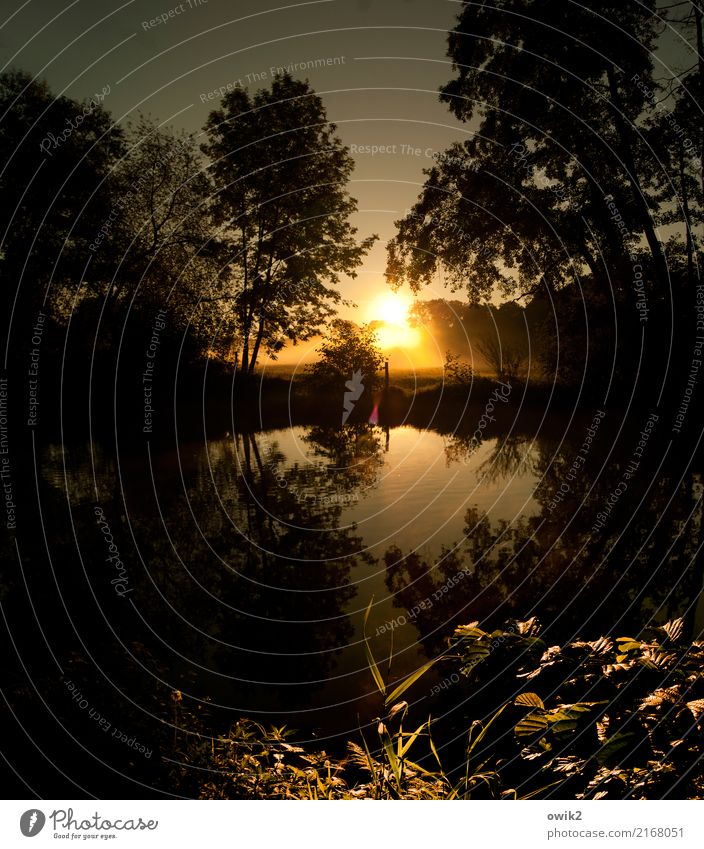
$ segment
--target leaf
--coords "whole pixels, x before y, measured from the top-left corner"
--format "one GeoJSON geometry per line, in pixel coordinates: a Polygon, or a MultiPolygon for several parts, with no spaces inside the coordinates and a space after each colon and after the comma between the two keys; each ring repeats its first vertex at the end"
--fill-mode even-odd
{"type": "Polygon", "coordinates": [[[393,743],[390,736],[383,723],[379,723],[378,731],[390,766],[396,779],[398,787],[400,791],[402,778],[401,773],[401,768],[399,760],[393,747],[393,743]]]}
{"type": "Polygon", "coordinates": [[[609,677],[615,674],[631,670],[634,665],[632,661],[626,663],[620,661],[614,664],[610,664],[603,667],[603,672],[605,677],[609,677]]]}
{"type": "Polygon", "coordinates": [[[605,743],[597,753],[597,761],[603,765],[614,761],[614,759],[619,753],[628,748],[638,741],[638,735],[633,732],[618,732],[605,743]]]}
{"type": "Polygon", "coordinates": [[[428,735],[430,747],[433,754],[436,760],[442,773],[442,765],[431,734],[431,728],[430,730],[431,721],[430,716],[427,723],[428,731],[428,735]]]}
{"type": "Polygon", "coordinates": [[[596,654],[605,654],[609,652],[613,649],[613,644],[611,640],[602,636],[595,641],[587,643],[596,654]]]}
{"type": "Polygon", "coordinates": [[[577,720],[560,719],[550,723],[550,730],[557,736],[561,736],[575,731],[578,726],[577,720]]]}
{"type": "Polygon", "coordinates": [[[500,716],[508,705],[508,703],[506,703],[496,711],[487,724],[482,727],[480,732],[476,738],[468,745],[467,752],[467,762],[468,762],[470,755],[486,735],[493,722],[500,716]]]}
{"type": "MultiPolygon", "coordinates": [[[[425,722],[420,725],[416,731],[407,735],[408,738],[404,744],[399,747],[399,756],[404,757],[420,734],[426,726],[425,722]]],[[[399,738],[399,743],[401,740],[401,735],[399,738]]]]}
{"type": "Polygon", "coordinates": [[[690,710],[694,717],[697,722],[700,719],[704,713],[704,699],[700,699],[692,701],[686,703],[686,707],[690,710]]]}
{"type": "Polygon", "coordinates": [[[536,693],[522,693],[515,698],[514,705],[521,706],[544,709],[544,703],[536,693]]]}
{"type": "Polygon", "coordinates": [[[386,687],[380,671],[373,656],[366,633],[367,623],[374,599],[373,595],[366,610],[363,622],[363,631],[365,651],[367,663],[377,687],[383,697],[386,693],[386,687]]]}
{"type": "Polygon", "coordinates": [[[390,709],[388,716],[389,719],[393,718],[399,711],[404,711],[408,708],[408,704],[405,700],[401,702],[397,703],[390,709]]]}
{"type": "Polygon", "coordinates": [[[516,735],[520,737],[526,736],[534,736],[540,734],[544,734],[548,731],[550,723],[546,714],[534,711],[519,721],[514,730],[516,735]]]}
{"type": "Polygon", "coordinates": [[[662,629],[673,643],[678,641],[682,635],[684,627],[684,621],[681,617],[677,619],[672,620],[663,625],[662,629]]]}
{"type": "Polygon", "coordinates": [[[516,626],[517,632],[522,635],[535,637],[540,631],[542,627],[537,617],[533,616],[529,620],[516,622],[516,626]]]}
{"type": "Polygon", "coordinates": [[[377,687],[382,696],[385,695],[386,690],[383,678],[375,661],[366,636],[365,636],[364,641],[367,663],[377,687]]]}
{"type": "Polygon", "coordinates": [[[641,642],[629,637],[622,637],[615,639],[618,646],[618,650],[621,654],[633,651],[640,651],[641,647],[641,642]]]}
{"type": "Polygon", "coordinates": [[[399,697],[427,672],[434,664],[435,660],[433,659],[425,664],[410,675],[389,694],[385,699],[385,706],[395,701],[399,697]]]}

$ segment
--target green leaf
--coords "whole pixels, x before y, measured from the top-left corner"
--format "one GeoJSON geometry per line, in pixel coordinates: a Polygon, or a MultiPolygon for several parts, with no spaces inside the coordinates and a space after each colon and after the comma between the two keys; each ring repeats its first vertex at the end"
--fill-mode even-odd
{"type": "Polygon", "coordinates": [[[560,719],[550,723],[550,730],[557,736],[562,736],[574,732],[578,726],[578,722],[575,720],[560,719]]]}
{"type": "Polygon", "coordinates": [[[440,760],[439,756],[432,737],[430,725],[431,725],[431,721],[430,716],[427,723],[429,742],[431,750],[436,760],[442,773],[442,764],[440,760]]]}
{"type": "Polygon", "coordinates": [[[683,633],[684,625],[684,621],[681,617],[677,619],[672,620],[663,625],[662,629],[668,637],[670,641],[674,643],[678,642],[683,633]]]}
{"type": "Polygon", "coordinates": [[[400,735],[399,742],[403,736],[407,736],[408,738],[404,744],[399,748],[399,756],[404,757],[420,734],[426,726],[425,722],[420,725],[416,731],[407,735],[400,735]]]}
{"type": "Polygon", "coordinates": [[[377,687],[382,696],[385,696],[386,690],[385,683],[371,651],[366,635],[364,640],[367,663],[377,687]]]}
{"type": "Polygon", "coordinates": [[[399,759],[394,751],[393,742],[387,730],[381,723],[379,732],[386,755],[390,766],[396,779],[398,787],[400,791],[402,778],[401,773],[401,767],[399,759]]]}
{"type": "Polygon", "coordinates": [[[628,637],[623,637],[615,639],[618,646],[618,652],[622,654],[633,651],[640,651],[641,647],[641,642],[628,637]]]}
{"type": "Polygon", "coordinates": [[[519,721],[514,730],[516,735],[520,737],[525,736],[530,737],[540,734],[544,734],[548,731],[550,723],[548,717],[543,713],[534,711],[519,721]]]}
{"type": "Polygon", "coordinates": [[[363,631],[365,651],[367,663],[377,687],[383,697],[386,693],[386,688],[383,677],[373,656],[366,633],[366,629],[370,611],[373,604],[373,597],[372,597],[366,610],[363,622],[363,631]]]}
{"type": "Polygon", "coordinates": [[[467,754],[467,762],[469,761],[469,757],[486,735],[494,721],[500,716],[508,705],[508,702],[499,708],[494,714],[486,725],[482,726],[481,730],[477,737],[468,745],[467,754]]]}
{"type": "Polygon", "coordinates": [[[399,697],[427,672],[434,664],[436,660],[431,660],[418,669],[410,675],[389,694],[385,699],[385,706],[393,702],[399,697]]]}
{"type": "Polygon", "coordinates": [[[597,761],[602,765],[613,762],[617,755],[637,742],[639,738],[637,734],[633,732],[618,732],[611,737],[607,741],[597,753],[597,761]]]}
{"type": "Polygon", "coordinates": [[[522,693],[515,698],[514,705],[521,706],[544,709],[544,703],[536,693],[522,693]]]}

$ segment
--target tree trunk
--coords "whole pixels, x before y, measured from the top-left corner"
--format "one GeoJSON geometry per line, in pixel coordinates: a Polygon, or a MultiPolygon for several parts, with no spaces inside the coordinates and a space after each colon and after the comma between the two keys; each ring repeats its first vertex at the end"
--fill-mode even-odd
{"type": "Polygon", "coordinates": [[[682,207],[684,219],[685,230],[687,265],[687,289],[690,290],[693,284],[694,274],[693,242],[692,235],[691,222],[685,165],[685,153],[684,146],[681,139],[678,146],[680,186],[682,207]]]}
{"type": "Polygon", "coordinates": [[[656,233],[648,203],[636,169],[631,140],[631,134],[625,118],[613,66],[608,65],[606,70],[613,109],[614,120],[618,133],[621,158],[631,185],[635,207],[638,212],[639,224],[645,235],[653,260],[656,275],[661,287],[661,292],[667,291],[668,285],[668,276],[667,265],[661,245],[656,233]]]}
{"type": "Polygon", "coordinates": [[[253,373],[258,356],[263,337],[264,327],[264,316],[262,315],[259,320],[257,335],[249,366],[249,374],[253,373]]]}
{"type": "MultiPolygon", "coordinates": [[[[698,85],[699,85],[698,92],[699,96],[704,90],[704,48],[703,19],[703,14],[701,9],[697,3],[692,3],[695,19],[696,38],[698,57],[698,70],[699,74],[698,85]]],[[[704,196],[704,124],[700,123],[701,128],[700,145],[700,174],[702,193],[704,196]]]]}

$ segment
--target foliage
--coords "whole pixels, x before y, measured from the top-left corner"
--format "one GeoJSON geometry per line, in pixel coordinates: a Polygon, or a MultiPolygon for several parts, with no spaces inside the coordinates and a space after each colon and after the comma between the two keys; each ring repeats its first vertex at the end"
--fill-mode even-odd
{"type": "Polygon", "coordinates": [[[187,745],[174,778],[186,790],[194,776],[211,773],[194,784],[201,798],[388,799],[532,798],[545,797],[588,799],[694,797],[701,795],[704,775],[701,756],[704,709],[704,643],[684,641],[681,619],[651,630],[649,639],[603,637],[591,642],[575,640],[562,648],[543,644],[539,623],[533,619],[487,633],[474,623],[456,628],[443,661],[457,666],[463,679],[480,684],[503,676],[509,693],[483,720],[468,719],[461,763],[445,770],[432,735],[434,722],[429,719],[408,732],[404,727],[409,711],[409,703],[395,701],[428,670],[424,667],[389,694],[380,669],[367,645],[367,660],[376,685],[384,699],[387,714],[376,722],[376,744],[371,746],[363,732],[359,742],[350,741],[346,758],[332,758],[324,751],[310,752],[289,742],[291,731],[270,729],[243,719],[226,735],[213,740],[203,736],[187,745]],[[410,754],[422,744],[422,757],[410,754]]]}
{"type": "MultiPolygon", "coordinates": [[[[585,8],[542,0],[493,0],[484,4],[466,4],[448,44],[456,75],[443,89],[441,97],[460,121],[480,120],[478,132],[463,144],[455,143],[428,172],[422,196],[399,226],[398,236],[390,243],[389,276],[416,287],[431,280],[438,261],[446,268],[452,289],[466,288],[472,297],[488,296],[496,285],[505,292],[530,291],[545,282],[555,289],[585,270],[603,278],[599,257],[603,256],[611,269],[630,273],[628,254],[641,234],[648,240],[651,267],[659,276],[665,272],[648,200],[654,165],[633,126],[648,102],[643,90],[655,90],[650,49],[657,38],[653,1],[636,6],[605,2],[600,16],[585,8]],[[605,196],[611,194],[627,222],[629,238],[625,242],[605,203],[605,196]],[[636,73],[643,87],[630,83],[636,73]]],[[[613,282],[624,288],[625,277],[613,282]]]]}
{"type": "Polygon", "coordinates": [[[371,393],[380,385],[383,359],[375,334],[368,325],[358,326],[351,321],[336,319],[331,322],[329,330],[318,349],[319,359],[307,369],[313,384],[323,390],[330,392],[342,392],[355,373],[359,373],[365,393],[371,393]]]}
{"type": "MultiPolygon", "coordinates": [[[[662,361],[671,355],[668,303],[688,326],[696,269],[701,261],[702,157],[704,124],[698,98],[703,61],[681,74],[661,79],[652,67],[662,29],[654,0],[633,5],[604,0],[595,8],[546,0],[492,0],[464,4],[448,43],[454,74],[440,96],[459,120],[470,122],[474,133],[464,142],[451,145],[426,172],[425,187],[388,246],[387,278],[395,285],[417,289],[432,282],[440,269],[451,291],[465,291],[472,302],[496,293],[540,300],[552,315],[538,333],[549,342],[543,354],[548,371],[572,386],[596,387],[602,374],[609,374],[615,387],[629,384],[636,374],[662,374],[662,361]],[[669,237],[663,246],[657,230],[667,224],[669,237]],[[648,324],[648,347],[640,337],[648,324]]],[[[675,25],[702,44],[702,17],[695,4],[681,3],[664,15],[685,16],[675,25]]],[[[673,339],[674,355],[689,356],[679,339],[673,339]]]]}
{"type": "Polygon", "coordinates": [[[526,360],[526,354],[520,347],[504,343],[494,335],[484,337],[477,341],[477,348],[479,352],[493,370],[496,377],[499,381],[514,382],[523,374],[526,360]]]}
{"type": "Polygon", "coordinates": [[[648,638],[600,638],[591,642],[575,641],[563,647],[546,647],[538,637],[539,625],[533,620],[488,634],[473,624],[456,629],[450,645],[463,675],[488,680],[511,664],[514,672],[513,684],[522,691],[513,697],[514,762],[502,772],[502,781],[514,781],[520,791],[530,787],[539,772],[541,782],[556,782],[560,787],[550,793],[577,798],[660,798],[667,795],[679,797],[698,794],[702,778],[702,717],[704,713],[704,642],[688,643],[683,637],[683,620],[675,620],[651,630],[648,638]]]}
{"type": "MultiPolygon", "coordinates": [[[[112,122],[103,105],[106,94],[99,91],[91,101],[79,102],[64,96],[55,97],[46,83],[22,71],[11,70],[0,74],[0,161],[0,191],[3,201],[0,211],[0,231],[3,235],[0,253],[0,285],[3,295],[3,313],[7,321],[13,318],[13,332],[28,329],[36,318],[37,308],[44,307],[46,294],[70,285],[72,292],[79,287],[89,254],[88,247],[101,220],[108,214],[111,203],[105,181],[113,165],[124,152],[123,134],[112,122]]],[[[13,345],[11,349],[20,352],[20,345],[13,345]]]]}
{"type": "Polygon", "coordinates": [[[275,76],[270,89],[263,89],[252,95],[239,88],[223,97],[222,108],[211,113],[206,126],[208,141],[202,148],[212,161],[211,170],[217,191],[212,211],[227,250],[227,294],[237,315],[242,341],[242,370],[252,372],[262,347],[273,357],[286,340],[305,340],[314,336],[342,298],[336,286],[342,273],[355,277],[355,270],[376,237],[367,238],[357,243],[349,218],[358,207],[346,188],[354,163],[329,120],[321,100],[308,85],[285,74],[275,76]]]}
{"type": "Polygon", "coordinates": [[[465,362],[458,355],[449,350],[445,353],[445,360],[443,369],[445,380],[448,384],[464,388],[472,385],[475,376],[473,366],[465,362]]]}

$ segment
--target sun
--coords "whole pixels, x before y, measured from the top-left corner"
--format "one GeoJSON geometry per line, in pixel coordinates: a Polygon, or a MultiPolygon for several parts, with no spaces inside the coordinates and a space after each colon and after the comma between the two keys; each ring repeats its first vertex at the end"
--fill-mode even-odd
{"type": "Polygon", "coordinates": [[[408,348],[417,346],[420,342],[420,334],[418,329],[410,326],[408,320],[408,315],[412,302],[410,298],[401,294],[385,293],[373,301],[370,305],[368,311],[369,320],[383,323],[377,327],[376,332],[380,347],[386,350],[397,348],[408,348]]]}

